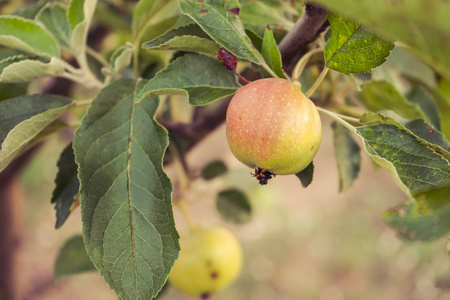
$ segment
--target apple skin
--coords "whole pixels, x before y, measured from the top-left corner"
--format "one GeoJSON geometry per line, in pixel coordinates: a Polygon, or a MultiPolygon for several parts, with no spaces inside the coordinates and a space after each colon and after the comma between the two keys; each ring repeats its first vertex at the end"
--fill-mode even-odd
{"type": "Polygon", "coordinates": [[[224,227],[211,225],[207,226],[203,225],[181,235],[180,243],[181,247],[180,255],[173,268],[169,276],[170,283],[183,293],[193,296],[201,296],[205,297],[210,294],[221,290],[231,283],[238,275],[241,269],[242,263],[242,251],[239,242],[233,234],[224,227]]]}
{"type": "Polygon", "coordinates": [[[244,164],[252,168],[259,168],[280,175],[296,174],[304,169],[309,165],[316,154],[320,144],[322,131],[320,117],[314,104],[300,90],[297,86],[284,79],[272,78],[256,80],[241,88],[233,97],[229,105],[226,118],[228,143],[232,152],[236,158],[244,164]]]}

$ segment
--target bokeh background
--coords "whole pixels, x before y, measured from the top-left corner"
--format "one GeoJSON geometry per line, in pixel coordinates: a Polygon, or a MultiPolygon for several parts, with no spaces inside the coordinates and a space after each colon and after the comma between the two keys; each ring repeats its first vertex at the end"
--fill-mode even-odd
{"type": "MultiPolygon", "coordinates": [[[[408,243],[400,241],[383,222],[381,216],[383,211],[407,199],[384,169],[377,168],[364,153],[361,173],[351,189],[344,193],[338,193],[338,177],[329,118],[323,117],[323,140],[315,161],[314,182],[304,190],[295,176],[278,176],[266,186],[258,186],[256,180],[250,176],[251,170],[238,162],[229,151],[226,141],[224,125],[220,127],[192,150],[187,158],[190,167],[197,172],[207,163],[220,158],[229,166],[229,172],[211,181],[196,180],[187,196],[187,205],[197,223],[219,223],[231,229],[241,242],[244,253],[244,266],[239,278],[229,287],[212,298],[219,300],[294,300],[301,299],[336,300],[385,299],[438,300],[450,299],[449,280],[449,260],[446,251],[446,240],[441,239],[431,243],[408,243]],[[253,210],[251,221],[243,225],[234,225],[221,219],[215,208],[216,193],[227,187],[241,187],[250,198],[253,210]]],[[[15,277],[19,299],[65,300],[93,299],[103,300],[118,299],[96,271],[54,280],[54,265],[60,248],[70,237],[82,233],[79,208],[74,211],[62,228],[54,230],[55,213],[50,203],[56,172],[56,160],[68,142],[67,133],[53,137],[40,148],[32,161],[24,170],[14,185],[12,193],[16,207],[20,236],[16,250],[15,277]]],[[[169,286],[158,299],[164,300],[181,299],[194,299],[183,295],[169,286]]],[[[174,210],[177,227],[181,233],[188,226],[176,206],[174,210]]],[[[176,183],[176,176],[169,165],[167,172],[176,183]]]]}

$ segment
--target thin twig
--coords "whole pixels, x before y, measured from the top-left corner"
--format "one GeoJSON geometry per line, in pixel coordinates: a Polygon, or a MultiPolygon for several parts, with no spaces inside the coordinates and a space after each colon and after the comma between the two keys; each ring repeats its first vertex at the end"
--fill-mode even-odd
{"type": "Polygon", "coordinates": [[[103,55],[92,48],[88,46],[87,46],[86,50],[87,54],[94,58],[104,66],[108,68],[110,68],[110,66],[109,62],[105,59],[103,55]]]}
{"type": "Polygon", "coordinates": [[[325,77],[327,74],[329,70],[329,68],[325,66],[321,73],[320,72],[319,76],[314,83],[310,88],[305,94],[305,96],[309,98],[316,90],[322,82],[325,77]]]}

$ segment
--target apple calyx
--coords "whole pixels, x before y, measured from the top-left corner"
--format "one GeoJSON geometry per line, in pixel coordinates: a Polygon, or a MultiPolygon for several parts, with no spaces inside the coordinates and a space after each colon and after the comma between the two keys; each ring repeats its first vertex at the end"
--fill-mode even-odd
{"type": "Polygon", "coordinates": [[[257,167],[256,169],[255,167],[255,173],[252,173],[250,174],[258,180],[260,185],[265,185],[269,182],[267,181],[273,178],[277,175],[267,170],[257,167]]]}

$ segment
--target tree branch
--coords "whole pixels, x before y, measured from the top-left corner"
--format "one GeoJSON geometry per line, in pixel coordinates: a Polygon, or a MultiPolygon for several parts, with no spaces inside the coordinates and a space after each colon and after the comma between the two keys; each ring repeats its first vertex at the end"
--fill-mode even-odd
{"type": "Polygon", "coordinates": [[[307,46],[312,42],[316,40],[317,38],[329,25],[327,18],[327,9],[315,3],[307,3],[305,7],[305,11],[301,17],[294,26],[294,27],[283,39],[278,46],[282,57],[283,66],[284,70],[290,74],[295,66],[296,62],[308,51],[307,46]]]}

